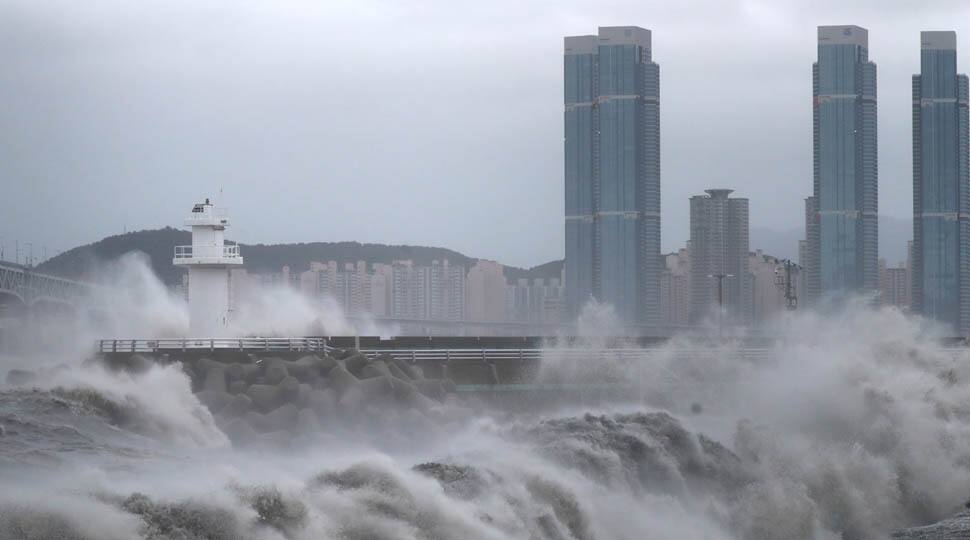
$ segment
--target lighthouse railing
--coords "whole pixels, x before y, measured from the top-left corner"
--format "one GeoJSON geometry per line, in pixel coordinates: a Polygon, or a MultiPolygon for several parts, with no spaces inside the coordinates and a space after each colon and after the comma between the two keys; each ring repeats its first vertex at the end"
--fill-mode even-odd
{"type": "Polygon", "coordinates": [[[145,352],[152,353],[194,350],[297,351],[321,351],[325,352],[331,349],[326,343],[326,339],[318,337],[282,338],[246,337],[242,338],[209,338],[205,339],[191,338],[99,340],[97,344],[98,350],[102,353],[116,353],[123,352],[130,353],[145,352]]]}
{"type": "Polygon", "coordinates": [[[182,246],[175,246],[174,255],[174,259],[209,258],[236,258],[240,256],[240,250],[238,245],[210,246],[200,246],[184,245],[182,246]]]}

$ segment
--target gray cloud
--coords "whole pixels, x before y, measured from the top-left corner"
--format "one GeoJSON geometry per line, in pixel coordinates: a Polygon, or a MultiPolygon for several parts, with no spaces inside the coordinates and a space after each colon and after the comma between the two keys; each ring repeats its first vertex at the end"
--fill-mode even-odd
{"type": "Polygon", "coordinates": [[[970,56],[965,2],[912,3],[907,1],[835,2],[720,1],[688,2],[523,2],[237,1],[93,2],[6,0],[0,8],[0,180],[0,232],[9,251],[14,238],[62,249],[126,229],[176,225],[193,200],[222,191],[238,223],[232,236],[246,242],[345,240],[440,245],[514,264],[529,265],[562,256],[562,36],[595,32],[598,25],[635,24],[654,30],[654,56],[661,66],[664,249],[676,249],[687,237],[687,197],[713,185],[732,187],[751,200],[752,226],[787,229],[801,226],[802,200],[811,190],[811,68],[816,24],[858,24],[869,28],[871,56],[879,67],[881,212],[904,218],[911,212],[910,75],[918,69],[918,31],[949,28],[959,32],[962,59],[970,56]]]}

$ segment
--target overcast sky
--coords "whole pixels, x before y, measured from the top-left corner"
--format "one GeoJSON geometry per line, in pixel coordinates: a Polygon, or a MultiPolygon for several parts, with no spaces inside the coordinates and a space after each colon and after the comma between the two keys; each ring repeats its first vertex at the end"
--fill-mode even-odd
{"type": "Polygon", "coordinates": [[[812,192],[811,70],[818,24],[856,24],[869,28],[870,56],[878,65],[880,188],[880,212],[906,218],[912,214],[910,76],[919,70],[919,30],[957,30],[962,72],[970,59],[970,1],[695,1],[554,1],[189,0],[0,0],[0,235],[9,259],[16,239],[53,252],[129,230],[179,224],[194,202],[209,195],[229,205],[236,225],[229,236],[245,243],[350,240],[444,246],[472,255],[528,267],[563,255],[562,36],[594,33],[600,25],[639,25],[653,30],[654,59],[661,67],[663,250],[677,249],[688,237],[688,197],[710,187],[729,187],[750,198],[751,226],[782,230],[802,228],[803,198],[812,192]]]}

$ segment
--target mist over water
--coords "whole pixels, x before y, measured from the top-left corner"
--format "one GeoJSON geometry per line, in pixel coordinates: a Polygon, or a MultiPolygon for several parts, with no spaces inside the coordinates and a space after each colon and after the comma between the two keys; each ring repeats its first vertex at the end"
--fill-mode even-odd
{"type": "MultiPolygon", "coordinates": [[[[198,337],[189,334],[189,311],[185,299],[168,289],[154,274],[147,256],[140,252],[131,252],[115,260],[99,262],[90,278],[96,285],[91,289],[91,302],[85,307],[81,323],[62,319],[47,321],[35,329],[26,329],[32,334],[26,341],[43,345],[40,349],[80,357],[88,353],[92,342],[99,339],[146,339],[198,337]]],[[[255,285],[243,289],[242,294],[236,298],[228,334],[233,337],[284,337],[314,335],[392,335],[397,332],[396,327],[376,324],[372,318],[364,316],[349,319],[337,301],[331,298],[310,299],[291,287],[276,285],[255,285]]],[[[35,353],[31,361],[37,360],[35,353]]]]}
{"type": "MultiPolygon", "coordinates": [[[[917,322],[892,309],[874,310],[859,304],[823,316],[804,311],[782,319],[774,331],[780,338],[759,355],[741,356],[735,343],[716,346],[684,338],[674,340],[637,366],[597,354],[548,355],[540,377],[554,377],[563,371],[608,373],[632,389],[623,399],[501,405],[455,393],[421,411],[384,410],[362,422],[332,417],[319,430],[280,437],[277,445],[246,447],[235,444],[194,392],[191,379],[177,363],[116,372],[87,360],[91,351],[64,349],[44,357],[1,357],[0,369],[31,368],[36,375],[15,372],[0,389],[0,538],[153,539],[601,539],[885,539],[893,530],[932,523],[958,512],[970,495],[970,373],[965,352],[942,349],[917,322]]],[[[178,303],[135,265],[119,274],[128,291],[116,299],[119,317],[99,323],[136,336],[178,335],[186,321],[178,303]]],[[[286,312],[287,296],[261,306],[269,326],[244,318],[247,333],[289,332],[320,317],[312,310],[286,312]]],[[[583,319],[587,340],[576,347],[593,349],[609,336],[612,320],[608,306],[595,306],[583,319]]],[[[73,329],[88,340],[104,329],[73,329]]]]}

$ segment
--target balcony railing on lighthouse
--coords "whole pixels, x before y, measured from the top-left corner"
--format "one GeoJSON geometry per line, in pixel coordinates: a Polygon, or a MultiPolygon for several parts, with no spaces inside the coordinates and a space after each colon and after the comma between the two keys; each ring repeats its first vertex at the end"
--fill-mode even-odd
{"type": "Polygon", "coordinates": [[[184,245],[175,247],[174,259],[209,258],[239,258],[240,254],[239,245],[209,246],[200,246],[184,245]]]}

